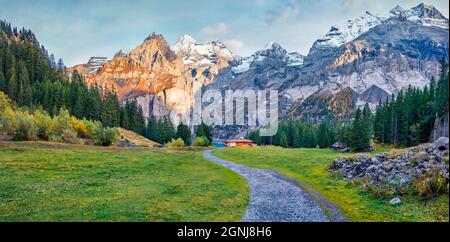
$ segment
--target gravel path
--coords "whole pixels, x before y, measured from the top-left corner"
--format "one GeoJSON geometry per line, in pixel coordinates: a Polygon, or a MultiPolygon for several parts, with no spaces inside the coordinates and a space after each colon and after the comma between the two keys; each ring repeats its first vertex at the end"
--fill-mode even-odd
{"type": "Polygon", "coordinates": [[[250,202],[247,211],[241,220],[244,222],[289,222],[293,221],[300,222],[325,222],[330,220],[324,213],[317,201],[308,193],[306,192],[288,178],[281,175],[271,170],[258,169],[236,164],[213,156],[210,151],[204,151],[204,157],[225,167],[239,174],[247,180],[250,188],[250,202]]]}

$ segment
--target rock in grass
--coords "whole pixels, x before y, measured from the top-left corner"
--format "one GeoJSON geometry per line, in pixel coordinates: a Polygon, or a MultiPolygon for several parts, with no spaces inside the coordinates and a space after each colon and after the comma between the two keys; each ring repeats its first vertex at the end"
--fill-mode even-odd
{"type": "Polygon", "coordinates": [[[400,205],[402,202],[400,198],[398,197],[394,198],[389,202],[389,203],[394,206],[400,205]]]}

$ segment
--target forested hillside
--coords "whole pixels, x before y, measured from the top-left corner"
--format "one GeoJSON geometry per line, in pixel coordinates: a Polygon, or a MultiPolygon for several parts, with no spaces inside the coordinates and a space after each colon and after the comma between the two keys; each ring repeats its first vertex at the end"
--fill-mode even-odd
{"type": "Polygon", "coordinates": [[[115,93],[110,92],[96,86],[88,87],[77,72],[73,74],[70,81],[64,75],[65,67],[62,60],[55,61],[54,55],[49,53],[44,47],[40,45],[35,35],[29,30],[23,29],[19,30],[6,21],[0,21],[0,91],[6,93],[10,99],[20,107],[27,107],[33,110],[41,107],[45,111],[54,116],[58,114],[61,108],[68,110],[70,114],[80,119],[94,120],[101,121],[105,127],[117,127],[121,126],[144,135],[145,127],[145,121],[142,115],[142,109],[133,103],[121,106],[115,93]]]}

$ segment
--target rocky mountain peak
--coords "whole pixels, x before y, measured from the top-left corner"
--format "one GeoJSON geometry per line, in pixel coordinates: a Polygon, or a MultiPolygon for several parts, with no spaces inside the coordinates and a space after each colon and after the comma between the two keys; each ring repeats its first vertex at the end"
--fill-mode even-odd
{"type": "Polygon", "coordinates": [[[391,18],[397,18],[406,19],[413,22],[421,24],[425,26],[432,26],[444,28],[448,28],[449,24],[448,23],[448,19],[438,10],[433,6],[422,3],[410,9],[405,9],[399,6],[397,6],[389,12],[391,18]]]}
{"type": "Polygon", "coordinates": [[[183,35],[177,43],[173,46],[171,48],[176,54],[182,56],[184,64],[193,67],[206,66],[210,66],[218,63],[220,58],[226,62],[235,58],[235,56],[222,42],[218,41],[214,41],[203,43],[199,43],[192,37],[188,35],[183,35]]]}
{"type": "Polygon", "coordinates": [[[282,58],[286,57],[287,53],[287,51],[279,44],[275,42],[269,42],[265,47],[265,48],[255,53],[257,55],[261,56],[278,58],[282,58]]]}
{"type": "Polygon", "coordinates": [[[405,12],[406,12],[406,9],[405,9],[399,5],[395,6],[389,13],[392,15],[396,16],[400,15],[405,12]]]}
{"type": "Polygon", "coordinates": [[[445,17],[433,6],[422,3],[417,6],[411,9],[414,11],[418,13],[420,18],[430,18],[445,19],[445,17]]]}
{"type": "Polygon", "coordinates": [[[164,37],[160,34],[158,34],[154,32],[152,32],[149,36],[145,38],[144,42],[149,41],[156,39],[160,39],[160,38],[164,39],[164,37]]]}
{"type": "Polygon", "coordinates": [[[190,53],[192,49],[193,48],[194,48],[197,42],[196,41],[193,37],[190,36],[185,34],[179,40],[172,48],[173,51],[175,51],[175,53],[181,53],[179,52],[190,53]]]}
{"type": "Polygon", "coordinates": [[[433,6],[421,3],[417,6],[410,9],[406,9],[398,5],[391,10],[387,16],[379,16],[369,11],[367,11],[362,15],[352,20],[349,20],[344,24],[333,26],[323,38],[317,40],[310,51],[314,51],[319,49],[334,48],[338,47],[355,39],[361,35],[367,32],[374,27],[379,25],[389,18],[405,19],[426,26],[434,26],[448,29],[448,19],[433,6]]]}
{"type": "Polygon", "coordinates": [[[170,62],[176,59],[176,55],[171,49],[167,42],[163,36],[159,34],[153,33],[145,39],[143,43],[131,51],[128,55],[133,61],[138,62],[145,65],[154,65],[158,61],[162,61],[166,60],[170,62]]]}
{"type": "Polygon", "coordinates": [[[364,14],[352,20],[348,20],[345,24],[340,25],[332,26],[328,33],[322,38],[316,41],[313,46],[313,49],[328,48],[333,48],[338,47],[357,38],[357,37],[366,32],[372,28],[380,24],[385,18],[376,15],[368,11],[367,10],[364,14]]]}

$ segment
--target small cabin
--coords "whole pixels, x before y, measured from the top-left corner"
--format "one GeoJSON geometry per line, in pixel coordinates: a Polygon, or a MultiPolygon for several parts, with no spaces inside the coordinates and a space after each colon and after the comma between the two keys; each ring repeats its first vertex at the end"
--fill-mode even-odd
{"type": "Polygon", "coordinates": [[[253,147],[257,146],[252,140],[242,139],[237,139],[235,140],[227,140],[225,141],[225,145],[228,147],[253,147]]]}

